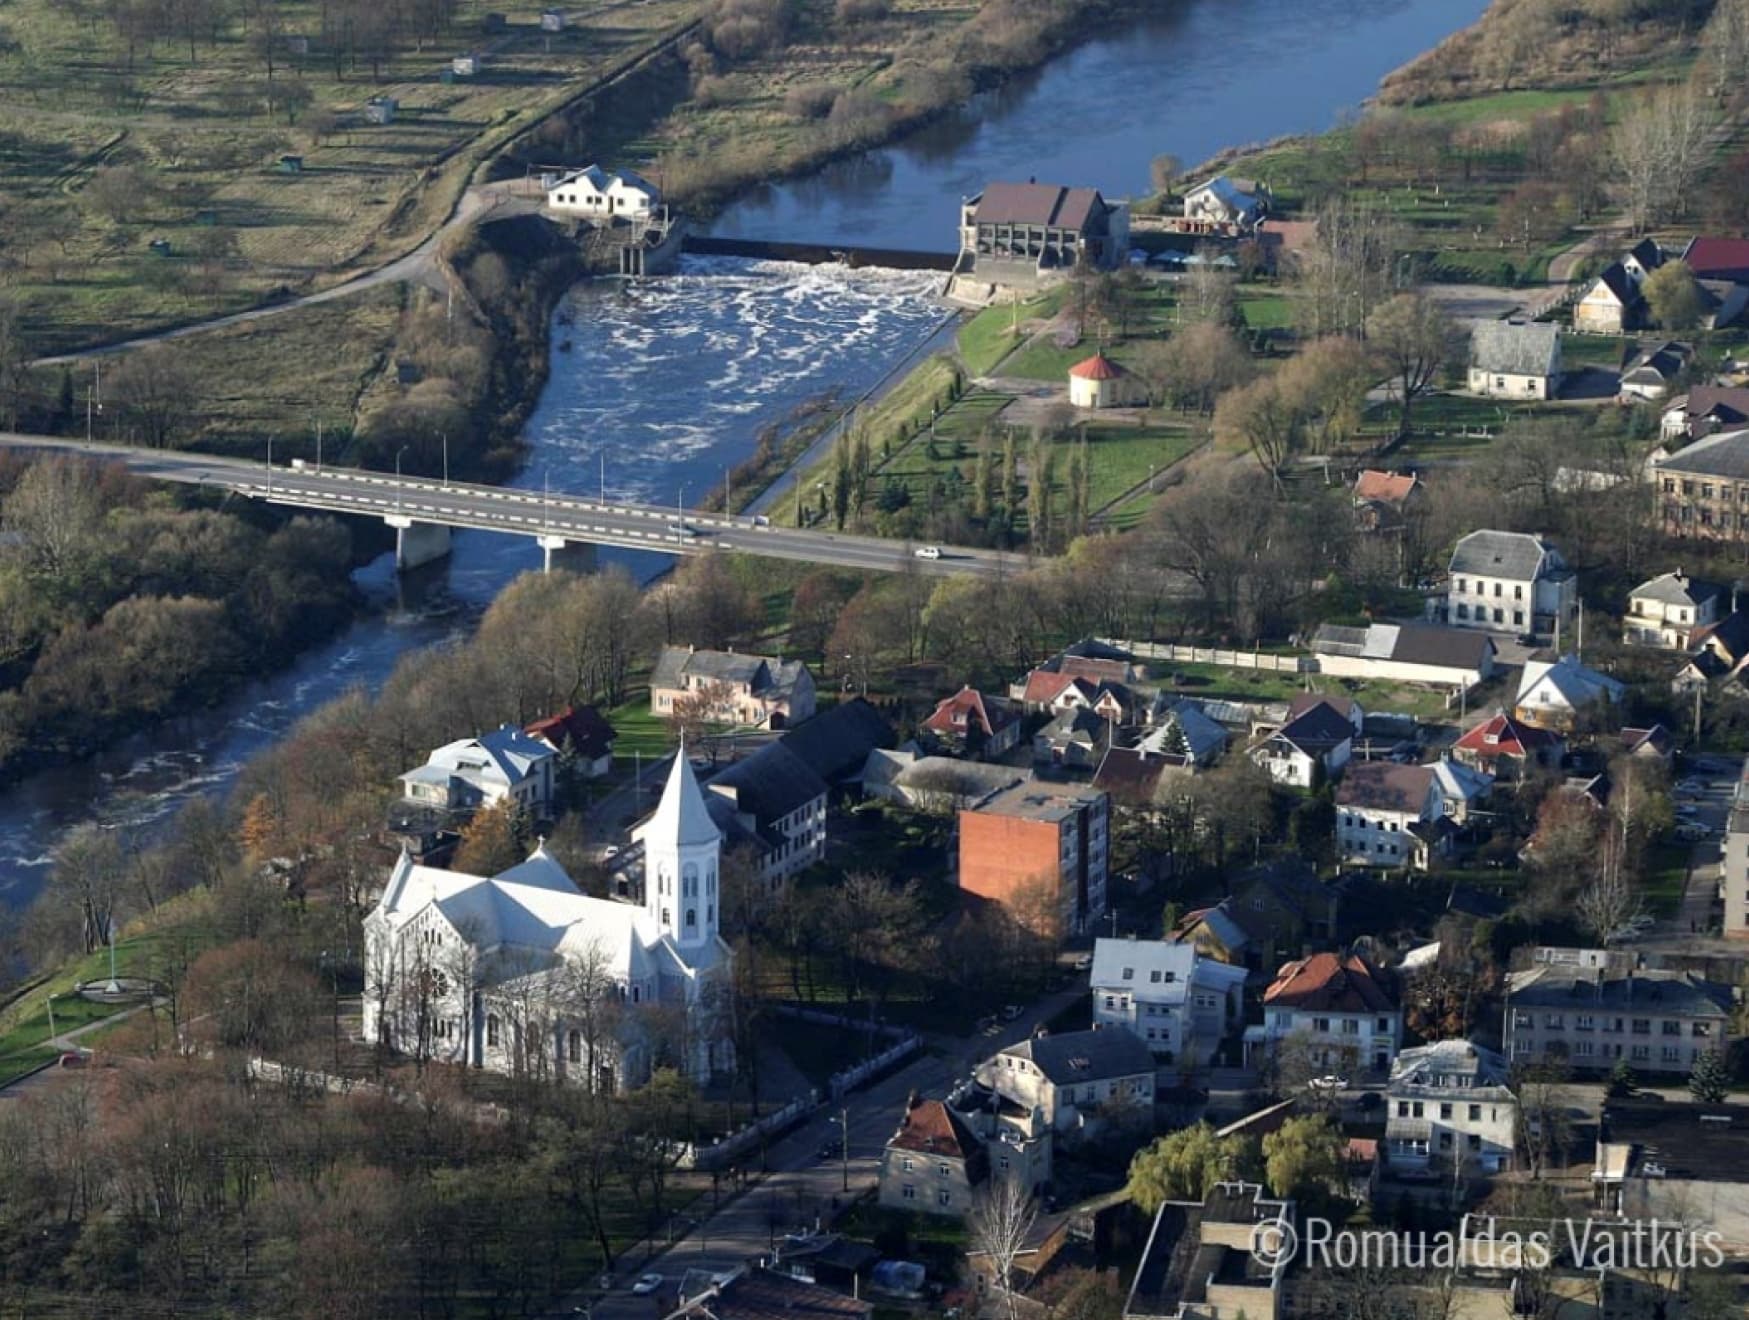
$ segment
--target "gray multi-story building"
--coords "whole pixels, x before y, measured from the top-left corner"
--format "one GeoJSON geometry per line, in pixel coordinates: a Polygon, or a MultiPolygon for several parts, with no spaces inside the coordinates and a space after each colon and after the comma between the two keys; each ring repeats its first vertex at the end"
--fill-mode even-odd
{"type": "Polygon", "coordinates": [[[1508,976],[1504,1021],[1505,1054],[1513,1064],[1560,1063],[1581,1070],[1609,1071],[1621,1059],[1642,1072],[1688,1073],[1701,1053],[1725,1048],[1731,1001],[1730,988],[1684,972],[1575,965],[1542,964],[1508,976]]]}
{"type": "Polygon", "coordinates": [[[1449,625],[1505,632],[1548,632],[1572,622],[1577,606],[1577,579],[1556,548],[1540,536],[1481,529],[1458,540],[1450,561],[1445,620],[1449,625]]]}
{"type": "Polygon", "coordinates": [[[1728,938],[1749,939],[1749,760],[1745,760],[1735,787],[1722,848],[1722,880],[1724,905],[1723,934],[1728,938]]]}

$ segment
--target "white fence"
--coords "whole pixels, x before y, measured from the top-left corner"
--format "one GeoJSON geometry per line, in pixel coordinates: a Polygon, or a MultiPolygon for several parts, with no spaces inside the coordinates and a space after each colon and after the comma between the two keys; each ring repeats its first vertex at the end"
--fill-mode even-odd
{"type": "Polygon", "coordinates": [[[1284,673],[1317,673],[1317,661],[1311,657],[1161,643],[1114,641],[1105,643],[1122,649],[1139,658],[1177,663],[1209,664],[1224,667],[1284,673]]]}

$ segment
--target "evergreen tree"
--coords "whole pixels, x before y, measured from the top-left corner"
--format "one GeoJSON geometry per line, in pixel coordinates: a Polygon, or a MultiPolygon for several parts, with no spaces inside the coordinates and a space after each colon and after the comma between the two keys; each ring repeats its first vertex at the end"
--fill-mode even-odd
{"type": "Polygon", "coordinates": [[[838,530],[843,531],[849,513],[851,498],[851,482],[848,464],[840,463],[835,474],[833,498],[833,512],[838,530]]]}
{"type": "Polygon", "coordinates": [[[1638,1085],[1637,1077],[1628,1059],[1624,1057],[1617,1060],[1608,1079],[1608,1095],[1612,1098],[1625,1098],[1633,1095],[1638,1085]]]}
{"type": "Polygon", "coordinates": [[[1162,747],[1167,754],[1185,757],[1190,756],[1190,748],[1187,739],[1179,722],[1174,718],[1166,729],[1162,739],[1162,747]]]}
{"type": "Polygon", "coordinates": [[[994,461],[988,436],[981,440],[973,481],[973,516],[981,522],[987,522],[991,516],[994,499],[994,461]]]}
{"type": "Polygon", "coordinates": [[[1015,439],[1012,430],[1005,435],[1002,461],[1002,503],[1007,525],[1012,528],[1019,506],[1021,495],[1015,439]]]}
{"type": "Polygon", "coordinates": [[[1054,446],[1048,441],[1040,439],[1033,446],[1029,477],[1028,507],[1031,538],[1035,548],[1042,553],[1048,552],[1052,546],[1053,524],[1053,504],[1056,456],[1054,446]]]}
{"type": "Polygon", "coordinates": [[[1730,1079],[1723,1055],[1718,1050],[1709,1050],[1697,1056],[1689,1080],[1689,1090],[1697,1103],[1715,1104],[1722,1102],[1727,1096],[1730,1079]]]}
{"type": "Polygon", "coordinates": [[[1162,938],[1171,939],[1182,919],[1181,905],[1173,899],[1165,904],[1162,913],[1162,938]]]}

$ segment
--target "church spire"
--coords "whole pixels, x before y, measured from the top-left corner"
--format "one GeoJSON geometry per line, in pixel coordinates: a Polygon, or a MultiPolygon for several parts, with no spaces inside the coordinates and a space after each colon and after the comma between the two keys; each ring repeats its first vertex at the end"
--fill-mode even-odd
{"type": "Polygon", "coordinates": [[[680,749],[676,754],[661,800],[645,835],[646,839],[657,839],[668,845],[684,847],[717,843],[722,838],[711,817],[682,742],[680,749]]]}

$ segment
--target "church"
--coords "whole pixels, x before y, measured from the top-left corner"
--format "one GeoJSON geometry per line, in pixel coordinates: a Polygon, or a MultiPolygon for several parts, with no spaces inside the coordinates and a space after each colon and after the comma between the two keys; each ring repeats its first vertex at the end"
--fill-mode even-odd
{"type": "Polygon", "coordinates": [[[656,1067],[671,1064],[701,1085],[734,1069],[730,1005],[733,953],[719,933],[719,857],[722,840],[683,749],[674,762],[656,813],[640,828],[645,879],[641,904],[586,896],[542,844],[526,861],[490,878],[415,864],[403,850],[377,905],[365,919],[366,961],[363,1014],[364,1036],[409,1055],[517,1075],[569,1080],[607,1091],[639,1087],[656,1067]]]}

